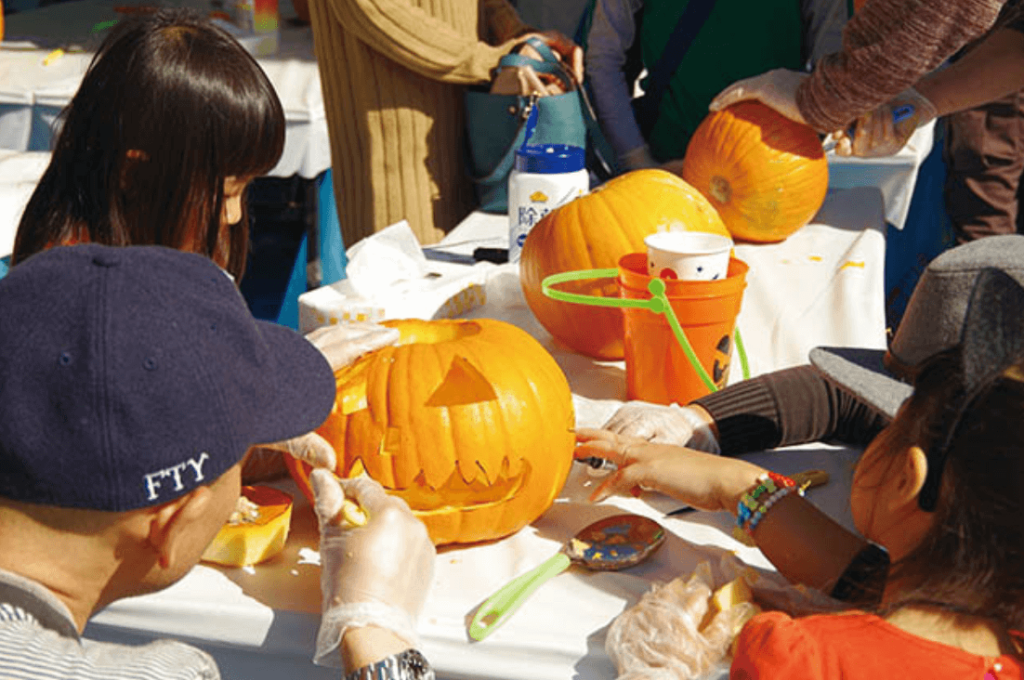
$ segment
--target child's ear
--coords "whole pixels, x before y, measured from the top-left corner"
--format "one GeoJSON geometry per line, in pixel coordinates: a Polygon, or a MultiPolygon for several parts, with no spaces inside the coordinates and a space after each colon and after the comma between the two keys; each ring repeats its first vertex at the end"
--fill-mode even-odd
{"type": "Polygon", "coordinates": [[[194,543],[193,532],[196,522],[202,520],[208,511],[212,496],[212,492],[208,486],[200,486],[189,493],[154,509],[151,516],[148,542],[157,553],[159,566],[165,569],[174,564],[183,552],[187,552],[187,547],[194,543]]]}
{"type": "Polygon", "coordinates": [[[909,446],[900,453],[897,461],[891,468],[892,477],[889,481],[888,501],[892,510],[912,504],[916,508],[918,504],[917,499],[926,479],[928,468],[928,461],[925,452],[918,446],[909,446]]]}

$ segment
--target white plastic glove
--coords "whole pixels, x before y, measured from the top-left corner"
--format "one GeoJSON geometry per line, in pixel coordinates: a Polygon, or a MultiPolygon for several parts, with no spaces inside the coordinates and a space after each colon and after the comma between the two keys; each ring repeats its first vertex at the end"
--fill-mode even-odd
{"type": "MultiPolygon", "coordinates": [[[[401,335],[397,329],[389,328],[374,323],[352,322],[321,327],[304,336],[321,351],[334,371],[345,367],[364,354],[395,343],[401,335]]],[[[311,432],[288,440],[263,444],[262,448],[283,452],[314,467],[335,468],[337,459],[333,446],[317,433],[311,432]]]]}
{"type": "Polygon", "coordinates": [[[325,468],[332,471],[337,465],[336,452],[331,444],[316,432],[311,432],[291,439],[263,445],[263,448],[271,449],[285,453],[315,468],[325,468]]]}
{"type": "Polygon", "coordinates": [[[709,599],[712,594],[710,566],[702,561],[690,577],[679,577],[665,584],[656,585],[641,597],[639,602],[621,613],[612,623],[606,636],[605,647],[621,678],[672,678],[676,680],[694,680],[698,678],[719,677],[718,670],[728,662],[731,644],[742,627],[757,611],[756,606],[748,601],[709,616],[709,599]]]}
{"type": "Polygon", "coordinates": [[[608,430],[619,435],[641,438],[652,442],[678,445],[718,455],[721,451],[718,441],[708,424],[694,408],[688,406],[682,407],[676,404],[667,406],[639,401],[630,401],[620,407],[604,425],[602,429],[608,430]]]}
{"type": "Polygon", "coordinates": [[[365,322],[349,322],[338,324],[333,324],[316,329],[305,336],[311,342],[323,353],[334,372],[352,363],[363,354],[394,344],[398,341],[400,334],[397,329],[385,327],[375,323],[365,322]]]}
{"type": "Polygon", "coordinates": [[[799,123],[806,124],[806,121],[800,112],[796,102],[797,90],[808,74],[786,69],[775,69],[760,75],[740,80],[727,87],[714,98],[708,107],[712,111],[717,111],[735,103],[746,100],[757,100],[775,110],[784,116],[799,123]]]}
{"type": "Polygon", "coordinates": [[[879,157],[894,155],[902,149],[916,130],[937,117],[937,111],[933,103],[914,89],[910,88],[887,103],[870,112],[858,117],[850,129],[833,132],[831,137],[836,141],[835,153],[840,156],[879,157]]]}
{"type": "Polygon", "coordinates": [[[414,516],[405,502],[386,493],[380,484],[365,476],[350,480],[340,480],[328,471],[317,468],[310,475],[315,498],[315,508],[320,528],[322,615],[314,659],[318,665],[339,666],[341,659],[338,649],[344,634],[348,628],[372,625],[390,631],[414,648],[419,647],[415,626],[432,582],[436,551],[422,522],[414,516]],[[357,502],[369,520],[364,526],[351,526],[345,520],[343,505],[346,494],[357,502]]]}

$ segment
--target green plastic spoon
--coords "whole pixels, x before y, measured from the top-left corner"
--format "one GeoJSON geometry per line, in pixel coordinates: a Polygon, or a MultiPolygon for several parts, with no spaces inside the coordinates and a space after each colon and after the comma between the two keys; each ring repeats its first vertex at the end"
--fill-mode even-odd
{"type": "Polygon", "coordinates": [[[476,612],[469,627],[469,635],[473,640],[481,641],[499,627],[518,609],[533,592],[549,579],[563,572],[574,562],[593,570],[619,570],[635,565],[649,556],[663,543],[666,534],[662,526],[652,519],[637,514],[621,514],[604,518],[583,528],[554,555],[536,568],[515,578],[492,595],[476,612]]]}

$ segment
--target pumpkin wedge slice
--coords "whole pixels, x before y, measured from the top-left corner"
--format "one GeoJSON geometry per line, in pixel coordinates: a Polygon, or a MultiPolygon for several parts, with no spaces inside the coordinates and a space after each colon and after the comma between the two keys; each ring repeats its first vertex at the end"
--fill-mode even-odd
{"type": "Polygon", "coordinates": [[[201,557],[203,561],[231,567],[251,566],[265,561],[280,553],[284,547],[289,531],[293,501],[290,495],[275,488],[264,486],[243,486],[238,508],[220,530],[201,557]]]}

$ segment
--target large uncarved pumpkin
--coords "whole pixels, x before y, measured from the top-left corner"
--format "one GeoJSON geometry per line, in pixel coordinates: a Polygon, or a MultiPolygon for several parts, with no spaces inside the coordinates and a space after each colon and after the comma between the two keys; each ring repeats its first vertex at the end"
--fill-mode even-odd
{"type": "MultiPolygon", "coordinates": [[[[702,231],[728,235],[728,231],[716,211],[703,195],[677,176],[664,170],[649,169],[630,172],[613,179],[590,193],[550,212],[531,230],[523,248],[520,264],[521,285],[527,303],[540,324],[554,337],[572,350],[600,359],[621,359],[623,355],[623,325],[621,309],[581,305],[555,300],[544,295],[541,284],[548,275],[571,271],[617,267],[620,258],[629,253],[645,251],[644,238],[654,232],[676,230],[702,231]]],[[[559,284],[559,290],[590,296],[618,297],[618,287],[613,278],[559,284]]]]}
{"type": "MultiPolygon", "coordinates": [[[[499,538],[513,533],[539,517],[552,503],[563,486],[572,464],[575,419],[571,393],[565,376],[550,354],[526,332],[506,322],[483,319],[426,321],[410,320],[384,322],[402,332],[399,345],[375,351],[335,374],[338,389],[335,407],[318,432],[334,445],[338,455],[337,475],[350,477],[365,472],[393,494],[403,498],[424,522],[435,544],[466,543],[499,538]]],[[[291,473],[304,493],[311,498],[308,467],[286,456],[291,473]]]]}
{"type": "Polygon", "coordinates": [[[682,178],[706,195],[717,210],[733,237],[740,240],[763,242],[780,242],[808,223],[821,207],[828,188],[828,166],[821,142],[814,130],[787,118],[759,102],[744,101],[708,115],[692,136],[683,161],[682,178]]]}

